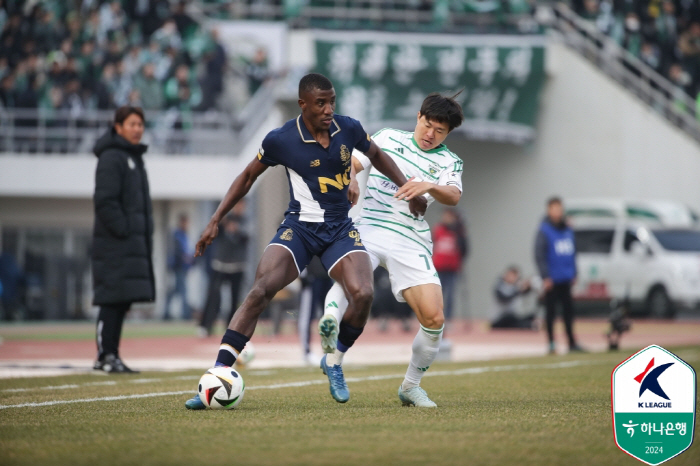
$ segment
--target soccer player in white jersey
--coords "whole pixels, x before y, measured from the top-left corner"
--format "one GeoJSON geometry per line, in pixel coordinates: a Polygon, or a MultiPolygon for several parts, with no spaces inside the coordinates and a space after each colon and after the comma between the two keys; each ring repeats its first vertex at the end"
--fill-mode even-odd
{"type": "MultiPolygon", "coordinates": [[[[439,278],[432,261],[432,245],[430,227],[424,219],[411,214],[406,201],[423,195],[430,205],[433,201],[452,206],[458,204],[462,191],[462,161],[443,144],[447,134],[463,122],[462,109],[453,97],[431,94],[425,99],[417,116],[417,122],[414,133],[387,128],[376,133],[372,138],[382,150],[392,158],[409,181],[400,188],[374,168],[370,168],[365,195],[360,213],[354,220],[362,242],[370,256],[373,270],[380,265],[388,270],[393,294],[399,302],[408,302],[421,324],[412,346],[412,356],[405,378],[397,393],[403,405],[422,407],[437,407],[420,386],[421,379],[437,356],[444,327],[443,298],[439,278]]],[[[318,324],[325,356],[322,366],[331,367],[342,364],[346,348],[337,338],[338,327],[348,303],[341,286],[336,282],[326,297],[324,315],[318,324]]],[[[359,172],[371,166],[369,159],[355,150],[353,156],[353,170],[359,172]]],[[[345,402],[349,397],[349,391],[340,392],[331,389],[331,394],[338,402],[345,402]]]]}

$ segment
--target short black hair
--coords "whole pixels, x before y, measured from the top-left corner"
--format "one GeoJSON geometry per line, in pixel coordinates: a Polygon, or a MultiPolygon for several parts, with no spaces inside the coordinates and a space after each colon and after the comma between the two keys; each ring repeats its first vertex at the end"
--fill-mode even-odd
{"type": "Polygon", "coordinates": [[[561,198],[562,197],[554,195],[556,196],[551,196],[547,201],[547,205],[548,207],[552,205],[553,204],[557,204],[562,205],[563,203],[561,198]]]}
{"type": "Polygon", "coordinates": [[[306,75],[300,80],[299,85],[299,97],[301,98],[302,94],[306,92],[310,92],[316,89],[325,91],[326,90],[330,90],[334,87],[332,83],[328,78],[321,74],[317,73],[311,73],[306,75]]]}
{"type": "Polygon", "coordinates": [[[115,112],[114,123],[117,124],[123,125],[124,122],[130,115],[135,114],[140,117],[143,123],[145,123],[145,118],[143,109],[140,107],[130,106],[126,105],[118,108],[115,112]]]}
{"type": "Polygon", "coordinates": [[[442,123],[447,123],[450,131],[462,124],[464,117],[460,104],[454,99],[463,91],[459,91],[458,93],[450,97],[443,96],[439,93],[432,93],[425,98],[420,109],[420,114],[430,121],[436,121],[442,123]]]}

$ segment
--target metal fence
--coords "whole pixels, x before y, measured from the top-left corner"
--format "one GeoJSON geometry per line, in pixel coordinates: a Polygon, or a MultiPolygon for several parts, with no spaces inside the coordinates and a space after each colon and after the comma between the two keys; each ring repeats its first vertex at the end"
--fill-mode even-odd
{"type": "MultiPolygon", "coordinates": [[[[229,154],[245,143],[262,122],[276,101],[276,89],[277,83],[273,81],[262,86],[239,113],[235,114],[223,111],[185,112],[175,109],[146,113],[146,129],[143,142],[149,145],[149,153],[164,154],[229,154]]],[[[0,108],[0,153],[90,153],[95,142],[112,124],[114,112],[105,110],[37,109],[0,108]]]]}
{"type": "Polygon", "coordinates": [[[566,4],[559,4],[543,7],[538,15],[542,24],[550,27],[559,33],[565,43],[577,51],[620,84],[654,109],[672,123],[700,142],[700,128],[695,100],[686,94],[683,89],[675,85],[632,54],[617,44],[613,39],[599,31],[594,23],[584,20],[573,12],[566,4]]]}
{"type": "Polygon", "coordinates": [[[257,1],[233,0],[200,2],[193,7],[206,16],[225,19],[243,19],[284,21],[294,28],[357,29],[388,30],[392,31],[451,32],[463,33],[514,32],[532,33],[539,26],[532,16],[530,4],[525,0],[518,2],[465,2],[445,0],[315,0],[257,1]]]}

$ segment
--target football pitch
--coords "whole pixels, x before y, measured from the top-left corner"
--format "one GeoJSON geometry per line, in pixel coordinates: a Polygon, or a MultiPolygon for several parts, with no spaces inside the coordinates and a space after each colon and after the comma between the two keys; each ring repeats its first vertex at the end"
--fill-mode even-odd
{"type": "MultiPolygon", "coordinates": [[[[191,466],[215,464],[240,465],[620,465],[642,464],[616,448],[611,427],[610,377],[612,369],[630,354],[624,352],[465,363],[434,364],[421,384],[440,407],[432,411],[401,407],[396,394],[406,366],[348,366],[345,370],[351,392],[351,401],[341,406],[330,397],[325,376],[317,368],[241,370],[247,386],[243,403],[233,411],[187,411],[182,404],[192,393],[202,372],[149,372],[136,375],[109,376],[96,374],[0,380],[0,465],[122,465],[179,464],[191,466]]],[[[665,464],[700,466],[700,449],[696,439],[689,450],[665,464]]],[[[700,363],[700,346],[669,348],[696,368],[700,363]]]]}

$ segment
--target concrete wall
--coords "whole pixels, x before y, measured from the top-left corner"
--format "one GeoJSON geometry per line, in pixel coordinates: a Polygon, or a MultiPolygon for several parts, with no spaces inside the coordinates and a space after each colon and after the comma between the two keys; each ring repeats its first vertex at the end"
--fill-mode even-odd
{"type": "MultiPolygon", "coordinates": [[[[163,312],[170,278],[167,272],[167,248],[169,234],[176,225],[179,213],[186,213],[191,218],[189,235],[192,242],[196,241],[210,217],[217,202],[223,197],[233,180],[255,156],[265,134],[282,123],[282,112],[273,108],[266,120],[245,146],[231,149],[231,156],[188,155],[184,156],[146,155],[144,159],[148,173],[152,198],[155,229],[153,254],[156,279],[157,302],[153,305],[139,306],[140,310],[147,316],[159,315],[163,312]]],[[[97,158],[89,154],[55,155],[25,155],[0,154],[0,228],[74,229],[91,232],[93,224],[93,206],[94,176],[97,158]]],[[[188,278],[189,299],[192,305],[199,308],[203,306],[206,281],[202,270],[196,269],[188,278]]],[[[254,216],[261,210],[254,201],[248,204],[254,216]]],[[[175,313],[177,317],[180,308],[177,302],[175,313]]],[[[280,183],[273,182],[272,187],[280,183]]]]}
{"type": "MultiPolygon", "coordinates": [[[[700,146],[578,55],[560,44],[550,43],[547,50],[548,78],[541,97],[536,142],[524,147],[451,138],[447,142],[450,148],[464,159],[464,194],[459,207],[468,220],[472,251],[466,270],[467,305],[461,312],[483,317],[493,309],[492,288],[495,278],[510,263],[520,264],[525,273],[534,273],[533,244],[536,230],[544,209],[545,198],[557,193],[565,198],[601,196],[678,200],[700,211],[700,146]]],[[[441,207],[435,206],[429,218],[436,219],[441,207]]]]}

